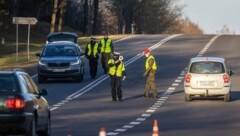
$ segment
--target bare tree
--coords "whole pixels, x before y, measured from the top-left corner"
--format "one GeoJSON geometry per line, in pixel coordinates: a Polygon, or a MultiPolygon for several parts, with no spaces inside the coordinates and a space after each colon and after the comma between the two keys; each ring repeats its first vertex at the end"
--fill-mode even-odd
{"type": "Polygon", "coordinates": [[[67,0],[63,0],[60,5],[59,8],[60,6],[60,14],[58,28],[58,32],[61,32],[62,31],[63,19],[64,14],[66,9],[67,0]]]}
{"type": "Polygon", "coordinates": [[[93,23],[92,34],[95,35],[97,34],[97,30],[98,20],[98,14],[99,10],[98,12],[99,8],[99,0],[94,0],[94,16],[93,23]]]}
{"type": "Polygon", "coordinates": [[[53,33],[55,30],[56,16],[58,8],[58,0],[54,0],[54,6],[52,16],[51,24],[50,33],[53,33]]]}

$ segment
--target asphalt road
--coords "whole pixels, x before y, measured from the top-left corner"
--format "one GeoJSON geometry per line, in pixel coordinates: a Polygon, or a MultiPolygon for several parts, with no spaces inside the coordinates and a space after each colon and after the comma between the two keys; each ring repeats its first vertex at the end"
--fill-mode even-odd
{"type": "Polygon", "coordinates": [[[110,92],[109,79],[104,74],[99,64],[99,77],[95,80],[91,80],[89,75],[88,66],[86,66],[85,80],[81,83],[76,83],[70,80],[53,80],[45,84],[39,84],[40,88],[46,88],[50,94],[46,97],[52,108],[52,132],[53,136],[65,136],[70,133],[73,136],[97,136],[101,127],[105,127],[109,135],[134,136],[149,136],[152,134],[153,120],[158,120],[160,133],[161,136],[200,136],[204,135],[209,136],[214,136],[218,135],[225,136],[240,136],[240,118],[238,105],[240,105],[240,88],[238,84],[240,69],[239,63],[240,59],[239,50],[240,36],[223,36],[217,37],[213,35],[177,35],[173,36],[167,35],[141,35],[118,42],[114,44],[116,51],[119,51],[124,57],[124,61],[127,66],[127,79],[123,84],[123,102],[112,102],[110,92]],[[229,67],[234,71],[235,75],[232,76],[232,102],[226,103],[220,99],[202,100],[195,100],[191,102],[185,102],[183,94],[183,75],[180,74],[187,66],[190,58],[198,56],[212,56],[223,57],[227,59],[229,67]],[[145,59],[140,53],[147,47],[152,47],[152,53],[156,58],[158,66],[158,70],[156,74],[156,80],[159,96],[162,97],[157,99],[151,98],[147,99],[140,96],[145,91],[145,78],[142,76],[144,71],[145,59]]]}

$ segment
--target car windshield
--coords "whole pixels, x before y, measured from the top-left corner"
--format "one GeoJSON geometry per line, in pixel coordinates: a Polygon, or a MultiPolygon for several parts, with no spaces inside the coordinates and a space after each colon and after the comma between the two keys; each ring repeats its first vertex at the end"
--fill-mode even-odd
{"type": "Polygon", "coordinates": [[[47,57],[58,56],[77,56],[78,54],[77,55],[77,50],[75,46],[65,45],[67,46],[46,46],[43,53],[43,56],[47,57]]]}
{"type": "Polygon", "coordinates": [[[190,68],[190,73],[203,74],[217,74],[224,73],[225,71],[223,64],[219,62],[195,62],[194,64],[193,62],[190,68]]]}
{"type": "Polygon", "coordinates": [[[14,76],[11,74],[0,74],[0,94],[7,93],[13,93],[17,92],[16,84],[15,83],[14,76]]]}

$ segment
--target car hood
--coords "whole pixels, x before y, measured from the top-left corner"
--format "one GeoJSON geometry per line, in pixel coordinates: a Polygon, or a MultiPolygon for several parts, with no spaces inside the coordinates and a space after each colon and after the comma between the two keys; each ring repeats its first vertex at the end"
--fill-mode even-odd
{"type": "Polygon", "coordinates": [[[61,63],[72,62],[76,62],[78,59],[78,57],[43,57],[40,59],[42,62],[49,63],[61,63]]]}

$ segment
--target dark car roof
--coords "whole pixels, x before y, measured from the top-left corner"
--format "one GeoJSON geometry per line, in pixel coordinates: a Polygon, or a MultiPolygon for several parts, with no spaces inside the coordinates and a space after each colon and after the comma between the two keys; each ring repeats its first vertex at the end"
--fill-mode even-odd
{"type": "Polygon", "coordinates": [[[78,37],[77,33],[71,32],[57,32],[53,33],[50,33],[47,37],[47,38],[50,37],[54,35],[66,34],[78,37]]]}
{"type": "Polygon", "coordinates": [[[55,42],[46,44],[45,46],[66,46],[64,45],[68,46],[70,45],[71,46],[78,46],[76,43],[64,41],[59,41],[61,42],[55,42]]]}

